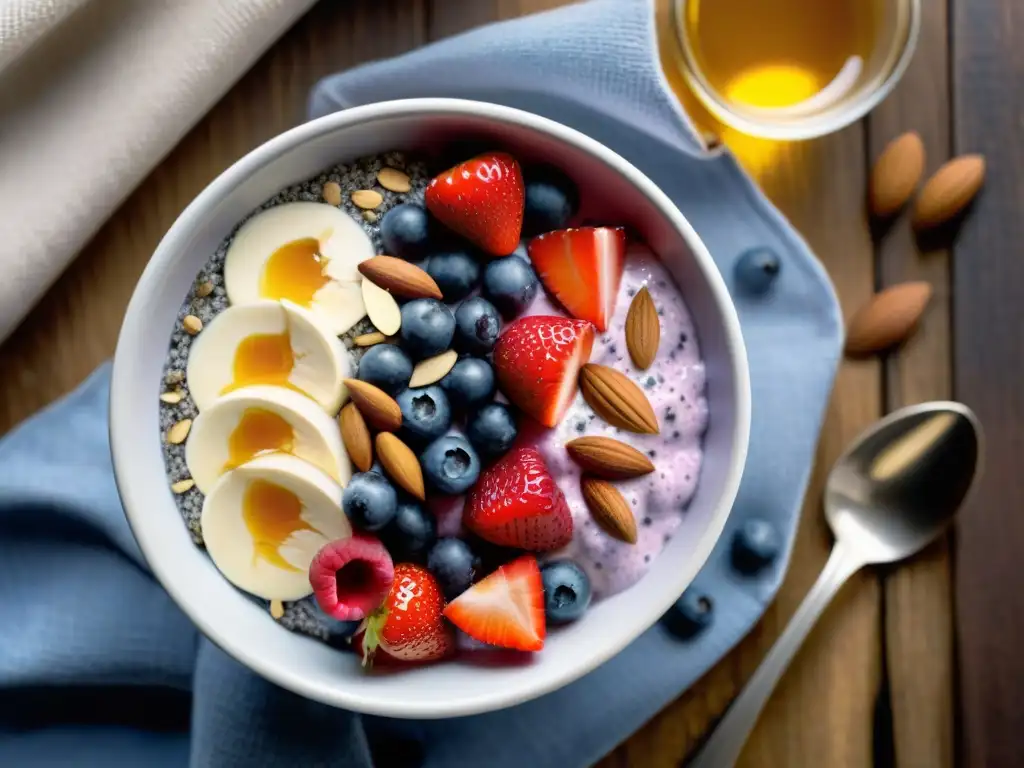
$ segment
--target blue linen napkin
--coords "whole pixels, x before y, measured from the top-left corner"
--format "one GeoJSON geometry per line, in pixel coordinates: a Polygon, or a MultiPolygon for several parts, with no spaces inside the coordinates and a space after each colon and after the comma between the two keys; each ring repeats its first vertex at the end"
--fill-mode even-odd
{"type": "Polygon", "coordinates": [[[737,503],[722,540],[693,585],[714,600],[715,619],[706,632],[682,642],[656,626],[607,664],[560,691],[502,712],[452,720],[423,722],[365,718],[302,700],[245,670],[197,632],[152,579],[126,525],[113,482],[106,428],[109,368],[105,365],[69,397],[36,416],[0,441],[0,765],[371,766],[373,751],[381,765],[585,766],[597,760],[679,694],[733,646],[760,617],[782,579],[841,345],[842,327],[833,291],[817,260],[727,154],[705,155],[661,76],[654,46],[653,12],[650,0],[597,0],[487,27],[402,56],[324,80],[309,99],[312,116],[370,101],[415,96],[449,96],[486,100],[530,110],[572,126],[606,143],[649,175],[676,203],[703,237],[734,294],[750,357],[754,408],[749,460],[737,503]],[[774,565],[753,578],[740,575],[730,566],[729,545],[736,526],[752,515],[772,521],[785,539],[784,551],[774,565]],[[754,296],[735,283],[732,265],[750,247],[771,247],[784,266],[770,294],[754,296]]]}

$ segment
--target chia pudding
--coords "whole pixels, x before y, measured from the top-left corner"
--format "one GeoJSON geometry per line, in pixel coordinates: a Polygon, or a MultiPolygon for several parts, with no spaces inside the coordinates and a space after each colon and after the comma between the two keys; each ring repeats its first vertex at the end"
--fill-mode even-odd
{"type": "Polygon", "coordinates": [[[704,368],[692,319],[668,271],[653,252],[614,226],[577,226],[580,193],[565,174],[551,167],[523,169],[506,153],[478,155],[432,178],[427,161],[392,152],[340,165],[278,193],[240,222],[208,259],[180,309],[171,335],[159,405],[167,476],[184,523],[229,581],[265,605],[284,627],[384,661],[422,663],[446,657],[458,647],[501,646],[533,651],[542,648],[545,628],[577,619],[591,602],[625,590],[639,581],[678,528],[699,481],[708,416],[704,368]],[[657,426],[615,424],[615,413],[576,387],[581,368],[604,376],[632,399],[645,401],[657,426]],[[649,468],[632,473],[583,464],[565,446],[581,437],[610,439],[608,445],[641,453],[649,468]],[[627,318],[641,291],[653,306],[647,319],[660,332],[645,368],[637,367],[627,318]],[[601,481],[605,502],[583,491],[588,478],[601,481]]]}

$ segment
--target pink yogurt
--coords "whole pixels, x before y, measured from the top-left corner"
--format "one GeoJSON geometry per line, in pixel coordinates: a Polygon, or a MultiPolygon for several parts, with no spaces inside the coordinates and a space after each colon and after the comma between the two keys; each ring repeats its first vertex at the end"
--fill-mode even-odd
{"type": "MultiPolygon", "coordinates": [[[[574,538],[565,549],[546,555],[544,559],[572,558],[588,573],[595,598],[608,597],[633,585],[643,576],[679,526],[698,483],[703,458],[702,439],[708,420],[704,365],[701,359],[693,321],[668,271],[646,247],[630,247],[614,316],[608,330],[595,339],[590,361],[613,367],[633,379],[646,393],[660,424],[660,435],[639,435],[613,427],[596,415],[579,393],[558,426],[550,430],[529,419],[522,419],[517,444],[533,444],[542,453],[571,510],[574,522],[574,538]],[[577,436],[611,436],[647,454],[656,468],[652,474],[615,484],[632,506],[638,530],[637,544],[624,543],[612,537],[594,523],[580,492],[580,469],[568,456],[564,444],[577,436]],[[645,371],[639,370],[630,359],[625,343],[624,324],[632,296],[646,284],[661,319],[661,342],[655,362],[645,371]]],[[[456,535],[461,527],[462,497],[432,500],[431,506],[437,516],[440,535],[456,535]]],[[[566,315],[542,290],[525,315],[566,315]]]]}

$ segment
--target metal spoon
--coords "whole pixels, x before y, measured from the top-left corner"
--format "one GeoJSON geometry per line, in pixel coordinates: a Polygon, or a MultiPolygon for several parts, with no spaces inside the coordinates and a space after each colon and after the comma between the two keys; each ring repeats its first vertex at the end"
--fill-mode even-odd
{"type": "Polygon", "coordinates": [[[983,432],[972,410],[956,402],[934,402],[908,407],[888,415],[860,436],[832,468],[825,490],[825,516],[835,536],[834,548],[819,578],[742,693],[734,701],[716,729],[699,753],[688,764],[689,768],[728,768],[734,765],[769,696],[816,621],[846,580],[865,565],[896,562],[920,551],[946,528],[962,503],[979,468],[983,432]]]}

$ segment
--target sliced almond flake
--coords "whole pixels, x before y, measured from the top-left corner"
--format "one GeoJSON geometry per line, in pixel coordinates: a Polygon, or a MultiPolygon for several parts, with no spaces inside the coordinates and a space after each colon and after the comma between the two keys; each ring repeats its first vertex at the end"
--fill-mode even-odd
{"type": "Polygon", "coordinates": [[[162,402],[173,405],[179,403],[183,399],[183,395],[180,391],[176,390],[174,391],[164,392],[158,397],[162,402]]]}
{"type": "Polygon", "coordinates": [[[351,193],[351,199],[354,204],[360,208],[365,209],[374,209],[380,206],[383,202],[383,196],[376,190],[356,190],[351,193]]]}
{"type": "Polygon", "coordinates": [[[192,419],[185,419],[176,423],[168,430],[166,439],[169,444],[176,445],[184,442],[192,426],[192,419]]]}
{"type": "Polygon", "coordinates": [[[342,193],[340,185],[336,182],[330,181],[323,185],[322,193],[325,202],[330,205],[337,206],[342,203],[342,193]]]}
{"type": "Polygon", "coordinates": [[[393,336],[398,332],[401,326],[401,311],[395,299],[391,294],[368,279],[362,279],[362,294],[367,314],[376,329],[386,336],[393,336]]]}
{"type": "Polygon", "coordinates": [[[191,489],[196,485],[192,478],[187,478],[176,482],[171,485],[172,492],[179,495],[184,493],[191,489]]]}
{"type": "Polygon", "coordinates": [[[378,172],[377,179],[379,184],[386,189],[398,193],[408,193],[411,189],[411,184],[410,177],[402,171],[388,167],[384,167],[378,172]]]}
{"type": "Polygon", "coordinates": [[[277,599],[270,600],[270,612],[272,617],[276,620],[278,620],[282,618],[284,614],[284,607],[282,601],[277,599]]]}
{"type": "Polygon", "coordinates": [[[454,350],[449,350],[421,361],[414,367],[408,387],[423,387],[439,381],[447,375],[456,363],[459,354],[454,350]]]}
{"type": "Polygon", "coordinates": [[[370,347],[387,341],[388,337],[378,331],[359,335],[353,339],[353,343],[359,347],[370,347]]]}
{"type": "Polygon", "coordinates": [[[182,322],[185,331],[191,335],[196,335],[203,329],[203,323],[196,315],[186,315],[182,322]]]}

